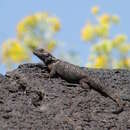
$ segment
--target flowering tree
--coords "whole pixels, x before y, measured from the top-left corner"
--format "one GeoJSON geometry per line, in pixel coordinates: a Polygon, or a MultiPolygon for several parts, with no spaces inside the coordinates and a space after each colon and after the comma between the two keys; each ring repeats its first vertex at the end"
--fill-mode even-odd
{"type": "Polygon", "coordinates": [[[15,63],[19,63],[30,60],[31,59],[31,55],[30,50],[32,50],[38,47],[44,47],[46,50],[51,51],[56,47],[56,41],[54,40],[54,36],[60,29],[60,23],[57,17],[52,16],[45,12],[40,12],[33,15],[25,17],[25,18],[18,23],[17,28],[17,37],[13,39],[10,39],[4,42],[3,41],[2,48],[2,62],[9,66],[15,64],[15,63]]]}
{"type": "Polygon", "coordinates": [[[130,67],[130,59],[129,55],[130,51],[130,45],[127,40],[127,36],[123,34],[119,34],[114,37],[111,37],[110,29],[112,28],[112,24],[113,25],[117,26],[115,25],[119,24],[119,18],[117,15],[113,15],[107,14],[105,13],[100,15],[98,6],[94,6],[91,11],[92,13],[95,17],[95,22],[92,22],[88,21],[81,31],[81,38],[86,42],[88,42],[92,44],[91,52],[89,57],[89,61],[87,64],[87,66],[99,68],[109,68],[113,67],[120,68],[124,67],[126,68],[130,67]]]}

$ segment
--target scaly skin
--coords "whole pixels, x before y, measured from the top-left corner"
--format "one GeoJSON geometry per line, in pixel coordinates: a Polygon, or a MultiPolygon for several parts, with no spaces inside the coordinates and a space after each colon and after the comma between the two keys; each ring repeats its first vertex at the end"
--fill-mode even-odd
{"type": "Polygon", "coordinates": [[[74,83],[80,83],[81,85],[84,89],[90,87],[96,90],[102,94],[104,94],[110,98],[115,102],[116,102],[118,106],[117,110],[111,112],[117,114],[118,114],[123,111],[123,104],[118,94],[113,92],[112,88],[111,90],[104,84],[106,83],[102,81],[97,77],[98,78],[93,78],[82,70],[80,67],[61,60],[57,59],[54,57],[48,52],[43,49],[37,49],[33,51],[33,54],[37,56],[39,58],[47,65],[49,70],[50,70],[50,77],[52,77],[56,75],[57,74],[61,77],[69,82],[74,83]]]}

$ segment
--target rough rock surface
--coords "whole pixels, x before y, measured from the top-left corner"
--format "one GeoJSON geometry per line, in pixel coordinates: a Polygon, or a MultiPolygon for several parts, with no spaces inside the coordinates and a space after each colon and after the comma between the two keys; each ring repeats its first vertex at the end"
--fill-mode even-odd
{"type": "Polygon", "coordinates": [[[85,90],[80,87],[80,85],[74,86],[59,77],[56,77],[52,79],[49,79],[49,74],[46,67],[42,64],[31,64],[27,64],[21,65],[16,69],[8,73],[4,76],[0,74],[0,130],[130,130],[130,70],[109,70],[91,69],[81,68],[92,76],[99,77],[103,80],[105,80],[108,86],[114,87],[119,93],[124,103],[124,111],[119,114],[113,114],[109,112],[116,108],[116,103],[109,98],[102,95],[98,92],[92,89],[88,90],[85,90]]]}

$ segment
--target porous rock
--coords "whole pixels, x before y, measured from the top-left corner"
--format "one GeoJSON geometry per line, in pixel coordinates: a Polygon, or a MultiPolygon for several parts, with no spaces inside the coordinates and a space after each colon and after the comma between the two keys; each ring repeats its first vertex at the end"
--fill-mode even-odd
{"type": "Polygon", "coordinates": [[[116,108],[116,103],[112,101],[109,97],[106,97],[95,90],[91,89],[85,91],[78,83],[75,87],[73,84],[67,82],[59,77],[49,78],[49,73],[46,66],[40,63],[36,64],[29,63],[21,65],[16,69],[10,72],[7,72],[5,76],[0,75],[0,129],[5,130],[129,130],[130,128],[130,70],[123,70],[118,69],[114,70],[104,69],[95,69],[81,68],[92,76],[94,77],[98,77],[105,81],[108,86],[115,87],[120,96],[124,103],[124,109],[121,113],[117,114],[113,114],[109,112],[116,108]]]}

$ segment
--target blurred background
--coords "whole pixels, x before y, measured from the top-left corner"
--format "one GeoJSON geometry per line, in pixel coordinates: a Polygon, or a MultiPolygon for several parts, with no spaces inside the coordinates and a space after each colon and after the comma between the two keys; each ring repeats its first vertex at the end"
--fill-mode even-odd
{"type": "Polygon", "coordinates": [[[59,0],[28,0],[30,1],[24,0],[19,1],[17,0],[0,0],[0,18],[1,16],[0,25],[0,73],[5,74],[6,72],[15,68],[20,64],[31,62],[39,62],[38,58],[32,55],[32,50],[40,47],[44,48],[50,52],[58,58],[65,60],[77,65],[96,68],[130,68],[130,37],[129,39],[130,31],[129,27],[130,19],[129,15],[130,9],[130,1],[128,0],[124,1],[120,0],[116,1],[110,0],[109,1],[99,0],[92,1],[88,0],[77,1],[73,0],[67,0],[63,1],[59,0]]]}

